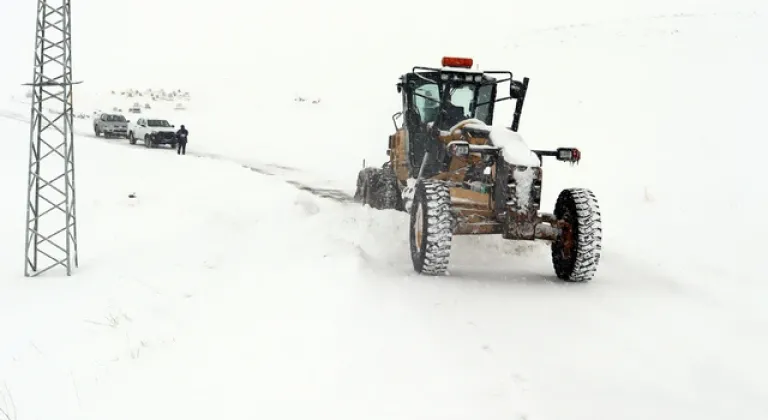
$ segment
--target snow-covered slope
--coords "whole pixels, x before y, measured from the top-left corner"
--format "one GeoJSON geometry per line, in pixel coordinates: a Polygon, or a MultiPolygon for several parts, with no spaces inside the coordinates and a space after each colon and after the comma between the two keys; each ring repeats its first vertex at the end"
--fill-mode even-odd
{"type": "MultiPolygon", "coordinates": [[[[191,130],[188,156],[92,137],[88,119],[77,122],[81,266],[73,277],[22,278],[24,197],[28,111],[18,96],[0,108],[0,133],[6,141],[0,164],[5,194],[0,227],[0,325],[6,344],[0,347],[0,420],[65,419],[204,417],[254,418],[509,419],[707,419],[768,417],[768,333],[767,289],[760,265],[761,238],[768,233],[758,217],[767,211],[760,160],[766,151],[761,125],[767,63],[763,45],[768,24],[760,2],[701,3],[694,9],[685,2],[645,2],[631,7],[614,3],[504,4],[485,24],[474,23],[458,41],[434,30],[436,21],[451,8],[405,2],[379,3],[354,11],[355,20],[334,11],[343,2],[287,3],[269,10],[256,6],[209,21],[210,9],[183,4],[187,31],[113,31],[104,14],[119,13],[132,22],[141,22],[143,1],[127,7],[112,1],[83,0],[77,8],[76,77],[96,81],[76,91],[76,113],[132,104],[112,98],[108,91],[141,86],[192,91],[187,111],[173,111],[174,101],[152,109],[191,130]],[[295,187],[330,188],[351,194],[361,161],[382,162],[398,100],[395,77],[416,64],[435,65],[442,54],[471,55],[484,67],[507,68],[532,80],[520,132],[536,148],[577,145],[584,154],[579,167],[545,161],[544,208],[550,208],[560,189],[571,186],[591,187],[599,197],[604,217],[604,256],[594,282],[574,285],[555,281],[545,245],[505,242],[495,237],[456,238],[450,278],[421,277],[412,273],[408,252],[406,214],[374,210],[319,196],[295,187]],[[178,68],[131,66],[128,53],[103,48],[105,33],[128,50],[148,42],[178,68]],[[407,6],[414,16],[429,16],[422,25],[402,26],[383,17],[407,6]],[[318,104],[294,102],[295,94],[323,99],[318,104]],[[290,37],[299,28],[313,37],[290,37]],[[254,54],[243,67],[245,46],[254,54]],[[234,25],[252,17],[256,23],[241,27],[234,25]]],[[[175,1],[153,2],[153,15],[177,13],[175,1]]],[[[32,20],[30,7],[0,12],[0,16],[32,20]]],[[[0,83],[14,85],[12,66],[6,66],[0,83]]],[[[500,106],[499,124],[511,120],[511,108],[500,106]]]]}

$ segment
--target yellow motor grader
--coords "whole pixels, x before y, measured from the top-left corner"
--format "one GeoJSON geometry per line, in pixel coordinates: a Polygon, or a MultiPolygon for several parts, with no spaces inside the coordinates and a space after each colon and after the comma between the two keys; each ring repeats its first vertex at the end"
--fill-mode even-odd
{"type": "Polygon", "coordinates": [[[389,138],[387,153],[390,159],[379,167],[364,167],[358,175],[355,199],[376,209],[394,209],[410,213],[410,250],[415,272],[430,275],[447,275],[453,235],[498,234],[509,240],[551,240],[552,263],[557,277],[566,281],[581,282],[592,280],[600,258],[602,233],[600,209],[591,190],[580,188],[565,189],[558,196],[553,213],[540,212],[543,157],[550,157],[573,164],[580,162],[581,154],[577,148],[559,148],[555,150],[531,150],[517,132],[530,79],[516,80],[510,71],[474,71],[472,58],[443,57],[441,68],[417,67],[400,77],[396,87],[402,98],[402,111],[391,116],[396,130],[389,138]],[[516,101],[511,127],[493,125],[494,105],[503,99],[516,101]],[[509,97],[497,98],[498,90],[507,81],[509,88],[509,97]],[[396,123],[402,116],[402,126],[396,123]]]}

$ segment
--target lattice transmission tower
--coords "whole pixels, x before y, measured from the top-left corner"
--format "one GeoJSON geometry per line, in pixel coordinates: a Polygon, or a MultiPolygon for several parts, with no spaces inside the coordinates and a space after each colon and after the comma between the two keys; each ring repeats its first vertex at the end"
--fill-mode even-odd
{"type": "Polygon", "coordinates": [[[37,10],[33,82],[25,85],[33,87],[31,110],[29,168],[27,191],[27,219],[25,249],[25,276],[37,276],[57,266],[63,267],[69,277],[78,263],[75,194],[75,167],[73,133],[72,86],[77,83],[72,78],[70,0],[37,0],[37,10]]]}

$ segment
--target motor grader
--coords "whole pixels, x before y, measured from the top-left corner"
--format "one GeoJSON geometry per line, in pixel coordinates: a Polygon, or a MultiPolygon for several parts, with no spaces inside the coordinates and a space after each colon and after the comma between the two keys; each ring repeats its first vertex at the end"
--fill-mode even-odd
{"type": "Polygon", "coordinates": [[[543,158],[548,157],[573,164],[582,160],[578,148],[559,148],[555,150],[530,150],[518,132],[523,107],[530,79],[515,80],[511,71],[475,71],[472,58],[443,57],[441,68],[417,67],[400,77],[396,88],[402,99],[402,111],[391,116],[396,131],[389,137],[387,153],[389,160],[379,167],[364,167],[358,174],[355,200],[377,209],[394,209],[410,213],[410,248],[414,271],[429,275],[447,275],[453,235],[499,234],[507,240],[545,240],[551,242],[551,256],[556,276],[564,281],[581,282],[592,280],[600,259],[602,234],[600,209],[593,193],[585,188],[568,188],[559,193],[553,213],[540,212],[543,158]],[[506,100],[516,101],[511,127],[494,125],[494,104],[506,100]],[[508,97],[496,98],[503,83],[508,83],[508,97]]]}

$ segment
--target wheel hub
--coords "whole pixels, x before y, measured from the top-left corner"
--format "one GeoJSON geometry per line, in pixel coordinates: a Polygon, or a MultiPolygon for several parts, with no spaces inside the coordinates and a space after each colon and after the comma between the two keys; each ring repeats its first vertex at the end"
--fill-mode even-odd
{"type": "Polygon", "coordinates": [[[415,239],[417,247],[420,251],[422,249],[422,245],[423,215],[423,207],[420,203],[416,210],[415,220],[414,221],[414,225],[415,239]]]}
{"type": "Polygon", "coordinates": [[[573,230],[572,217],[570,211],[566,211],[560,223],[561,233],[562,255],[565,260],[570,260],[572,251],[574,246],[574,234],[573,230]]]}

